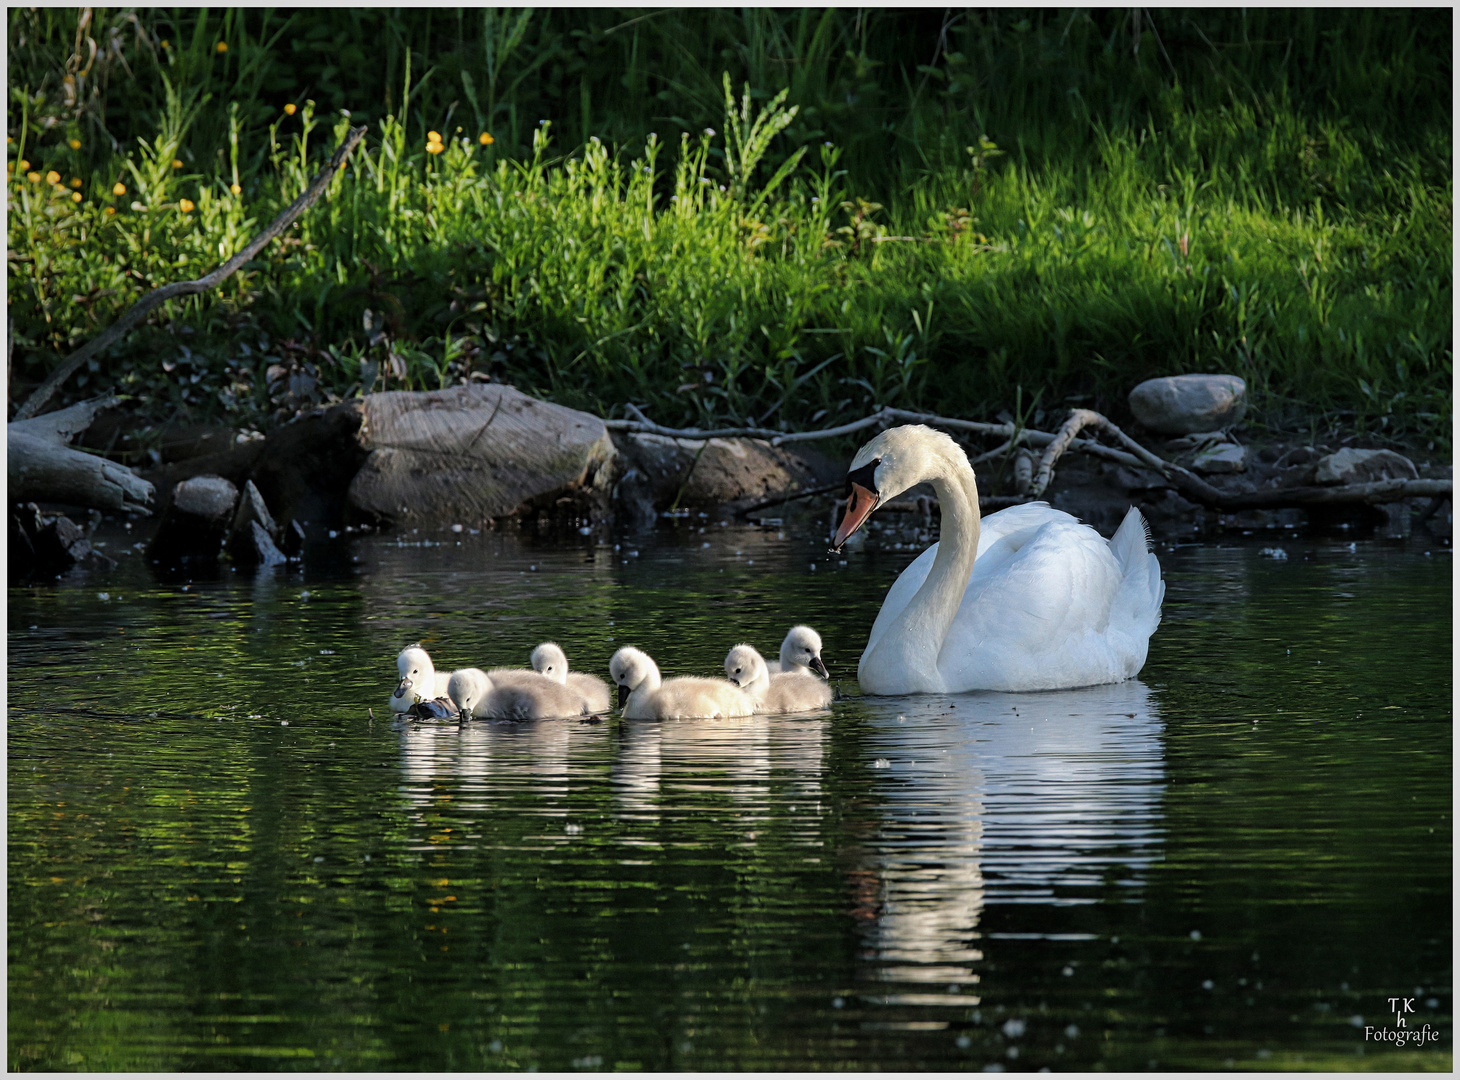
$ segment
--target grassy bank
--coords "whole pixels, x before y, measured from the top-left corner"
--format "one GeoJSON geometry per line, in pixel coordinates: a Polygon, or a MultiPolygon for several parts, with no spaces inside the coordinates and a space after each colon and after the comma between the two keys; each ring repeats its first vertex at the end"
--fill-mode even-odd
{"type": "MultiPolygon", "coordinates": [[[[613,57],[628,30],[587,34],[578,101],[551,97],[547,68],[564,60],[553,11],[459,30],[439,11],[435,30],[401,22],[405,38],[342,116],[346,86],[277,86],[284,71],[306,24],[239,12],[175,27],[146,12],[116,48],[135,62],[99,100],[138,103],[115,153],[96,135],[97,110],[65,103],[65,57],[44,57],[42,15],[12,13],[11,130],[10,283],[12,405],[62,357],[156,284],[198,276],[234,251],[296,195],[350,122],[371,121],[369,146],[293,233],[215,293],[172,304],[67,388],[77,396],[115,386],[156,416],[179,412],[257,424],[364,386],[430,388],[485,374],[606,415],[631,400],[663,423],[829,425],[886,403],[983,416],[1018,403],[1053,409],[1078,399],[1120,414],[1128,386],[1150,375],[1225,369],[1247,377],[1265,420],[1290,423],[1321,413],[1325,423],[1448,440],[1451,405],[1451,151],[1448,104],[1424,96],[1436,72],[1423,51],[1439,13],[1408,13],[1405,26],[1346,13],[1265,13],[1264,33],[1287,33],[1285,59],[1267,39],[1234,49],[1238,26],[1172,17],[1107,33],[1100,16],[997,14],[998,23],[941,28],[933,65],[873,57],[893,23],[852,25],[853,12],[747,14],[729,99],[722,69],[707,100],[713,43],[733,37],[726,12],[663,14],[631,65],[613,57]],[[775,82],[774,51],[815,59],[775,82]],[[615,62],[624,87],[596,97],[589,92],[615,62]],[[865,105],[837,110],[851,84],[865,105]],[[521,124],[535,109],[553,122],[521,124]]],[[[380,13],[318,13],[338,56],[380,13]]]]}

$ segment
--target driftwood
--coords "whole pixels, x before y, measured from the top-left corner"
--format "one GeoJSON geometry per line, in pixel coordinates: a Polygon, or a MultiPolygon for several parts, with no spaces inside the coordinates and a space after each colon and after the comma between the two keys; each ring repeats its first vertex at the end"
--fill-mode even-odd
{"type": "MultiPolygon", "coordinates": [[[[1021,445],[1046,448],[1023,496],[980,497],[981,506],[1012,505],[1040,498],[1052,480],[1055,467],[1062,454],[1074,450],[1130,467],[1154,470],[1190,500],[1208,508],[1224,512],[1295,507],[1319,504],[1377,504],[1421,496],[1449,499],[1452,494],[1452,480],[1393,479],[1367,483],[1281,488],[1245,493],[1223,492],[1191,471],[1163,458],[1135,440],[1099,412],[1075,408],[1057,433],[1049,433],[1009,423],[980,422],[886,407],[865,418],[832,428],[790,433],[750,427],[710,430],[668,428],[651,421],[633,404],[625,406],[633,419],[604,421],[610,430],[648,433],[689,440],[741,437],[766,439],[773,445],[835,438],[894,423],[914,423],[1005,439],[1000,446],[973,459],[974,465],[1014,451],[1021,445]],[[1079,435],[1088,428],[1119,443],[1118,449],[1079,435]]],[[[817,487],[748,507],[746,512],[828,492],[831,488],[817,487]]]]}
{"type": "Polygon", "coordinates": [[[59,386],[87,361],[121,338],[152,309],[173,298],[201,293],[215,287],[254,257],[318,199],[348,155],[366,134],[367,127],[363,125],[350,131],[333,156],[299,197],[263,231],[226,263],[200,279],[173,283],[154,289],[137,302],[113,325],[66,358],[43,382],[17,411],[14,420],[23,421],[33,417],[59,386]]]}
{"type": "Polygon", "coordinates": [[[147,513],[153,497],[153,486],[126,467],[95,455],[66,446],[70,439],[87,428],[98,411],[115,403],[115,398],[99,398],[31,419],[9,423],[7,430],[9,501],[57,502],[105,509],[147,513]]]}

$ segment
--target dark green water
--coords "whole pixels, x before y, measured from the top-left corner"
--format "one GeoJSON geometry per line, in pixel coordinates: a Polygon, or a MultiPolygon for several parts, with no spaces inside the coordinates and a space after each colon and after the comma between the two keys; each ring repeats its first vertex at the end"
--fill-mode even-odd
{"type": "Polygon", "coordinates": [[[669,674],[711,673],[739,639],[772,653],[793,621],[819,627],[834,680],[855,692],[855,663],[886,586],[915,552],[855,550],[838,566],[815,540],[711,523],[653,539],[543,543],[495,534],[360,538],[301,572],[159,584],[133,556],[103,579],[9,592],[9,1066],[13,1069],[934,1069],[1447,1068],[1451,1067],[1452,827],[1451,559],[1439,543],[1282,539],[1286,560],[1260,553],[1273,537],[1164,550],[1166,613],[1140,681],[1079,692],[845,699],[824,716],[712,722],[398,725],[386,717],[397,649],[420,638],[443,667],[524,663],[533,644],[553,637],[576,666],[602,672],[618,644],[644,646],[669,674]],[[1430,1024],[1439,1041],[1399,1050],[1364,1031],[1395,1028],[1391,997],[1413,999],[1408,1030],[1430,1024]]]}

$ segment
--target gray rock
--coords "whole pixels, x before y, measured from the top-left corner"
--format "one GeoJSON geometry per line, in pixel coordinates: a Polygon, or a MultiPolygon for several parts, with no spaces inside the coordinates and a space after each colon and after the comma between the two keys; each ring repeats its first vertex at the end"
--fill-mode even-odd
{"type": "Polygon", "coordinates": [[[746,438],[718,438],[705,441],[674,438],[648,433],[632,433],[618,437],[624,467],[615,494],[620,509],[647,522],[669,507],[721,508],[733,513],[769,499],[788,496],[841,479],[846,467],[818,453],[771,446],[768,441],[746,438]]]}
{"type": "Polygon", "coordinates": [[[231,528],[231,536],[245,532],[250,522],[257,521],[273,541],[279,538],[279,530],[271,514],[263,497],[252,480],[247,480],[245,484],[231,528]]]}
{"type": "Polygon", "coordinates": [[[91,570],[112,569],[116,562],[92,548],[84,530],[64,515],[44,515],[35,503],[12,506],[9,531],[8,558],[9,575],[13,582],[39,577],[58,577],[75,567],[91,570]]]}
{"type": "Polygon", "coordinates": [[[1134,388],[1129,395],[1129,405],[1136,419],[1149,430],[1165,434],[1178,435],[1211,431],[1237,424],[1245,413],[1245,381],[1234,375],[1183,375],[1146,380],[1134,388]]]}
{"type": "Polygon", "coordinates": [[[249,520],[245,528],[234,534],[229,540],[229,554],[238,566],[270,566],[285,563],[288,559],[258,520],[249,520]]]}
{"type": "Polygon", "coordinates": [[[480,523],[535,505],[549,505],[566,496],[581,508],[606,502],[607,468],[616,451],[605,427],[598,417],[528,397],[510,386],[489,383],[422,393],[396,391],[365,397],[358,443],[370,453],[348,488],[351,509],[368,518],[435,524],[480,523]]]}
{"type": "Polygon", "coordinates": [[[1411,460],[1391,450],[1344,448],[1319,460],[1314,473],[1314,481],[1320,484],[1346,484],[1374,482],[1386,479],[1418,479],[1418,471],[1411,460]]]}
{"type": "Polygon", "coordinates": [[[238,500],[238,489],[224,477],[204,475],[181,481],[174,490],[172,504],[179,512],[213,521],[231,514],[238,500]]]}
{"type": "Polygon", "coordinates": [[[1245,447],[1229,442],[1216,442],[1206,446],[1195,455],[1192,461],[1192,469],[1205,474],[1216,474],[1242,472],[1245,468],[1245,447]]]}
{"type": "Polygon", "coordinates": [[[238,497],[238,489],[224,477],[204,475],[190,478],[177,484],[146,553],[152,561],[169,565],[185,560],[217,561],[228,535],[238,497]]]}
{"type": "Polygon", "coordinates": [[[262,496],[250,479],[245,484],[230,530],[226,545],[229,555],[238,566],[272,565],[288,561],[287,556],[279,549],[280,532],[262,496]]]}

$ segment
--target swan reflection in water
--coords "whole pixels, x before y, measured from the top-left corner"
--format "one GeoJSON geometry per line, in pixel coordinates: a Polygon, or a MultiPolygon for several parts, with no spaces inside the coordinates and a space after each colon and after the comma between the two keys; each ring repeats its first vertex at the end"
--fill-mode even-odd
{"type": "MultiPolygon", "coordinates": [[[[1120,880],[1136,877],[1158,856],[1163,771],[1160,719],[1148,687],[1136,680],[1084,689],[1017,694],[981,693],[860,701],[873,733],[867,742],[880,803],[875,831],[864,837],[859,868],[853,872],[853,911],[863,925],[863,960],[869,1000],[888,1005],[975,1005],[981,917],[988,904],[1068,905],[1093,903],[1107,872],[1124,866],[1120,880]]],[[[1048,921],[1026,924],[1035,935],[1048,921]]]]}

